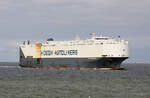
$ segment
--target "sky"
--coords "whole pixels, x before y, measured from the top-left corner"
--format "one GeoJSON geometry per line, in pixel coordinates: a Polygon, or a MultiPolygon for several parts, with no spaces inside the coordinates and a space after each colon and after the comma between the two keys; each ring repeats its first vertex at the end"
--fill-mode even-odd
{"type": "Polygon", "coordinates": [[[129,41],[130,51],[130,58],[125,62],[134,63],[150,63],[150,56],[149,58],[150,52],[150,0],[0,0],[0,40],[1,44],[0,49],[0,62],[14,62],[18,61],[19,53],[17,45],[18,42],[22,42],[26,40],[37,41],[45,41],[49,37],[54,37],[55,40],[72,40],[77,34],[83,39],[89,37],[89,32],[94,32],[98,34],[112,37],[116,37],[119,35],[125,40],[129,41]]]}

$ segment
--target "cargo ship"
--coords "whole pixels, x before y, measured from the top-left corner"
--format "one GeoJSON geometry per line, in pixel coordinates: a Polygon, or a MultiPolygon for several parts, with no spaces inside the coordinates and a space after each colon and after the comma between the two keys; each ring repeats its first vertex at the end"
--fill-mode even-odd
{"type": "Polygon", "coordinates": [[[78,37],[75,38],[75,40],[65,41],[56,41],[52,38],[47,39],[44,43],[40,42],[33,43],[32,45],[30,41],[23,42],[22,44],[19,44],[20,55],[19,60],[19,64],[21,67],[36,68],[120,68],[121,63],[128,58],[129,58],[129,54],[128,41],[122,40],[120,37],[116,38],[112,38],[104,36],[97,36],[96,37],[94,33],[92,33],[90,38],[86,39],[87,40],[82,40],[78,37]]]}

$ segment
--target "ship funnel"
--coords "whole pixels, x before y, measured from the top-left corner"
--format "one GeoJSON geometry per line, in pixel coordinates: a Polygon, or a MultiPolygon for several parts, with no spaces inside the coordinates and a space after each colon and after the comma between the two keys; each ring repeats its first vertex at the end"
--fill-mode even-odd
{"type": "Polygon", "coordinates": [[[41,58],[41,48],[42,44],[39,42],[37,42],[36,45],[36,58],[41,58]]]}

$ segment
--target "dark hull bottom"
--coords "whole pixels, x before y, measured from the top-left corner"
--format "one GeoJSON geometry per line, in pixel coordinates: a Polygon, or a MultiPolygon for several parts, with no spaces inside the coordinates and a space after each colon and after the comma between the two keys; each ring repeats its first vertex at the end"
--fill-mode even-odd
{"type": "Polygon", "coordinates": [[[124,57],[120,58],[43,58],[39,59],[31,58],[21,59],[20,64],[18,64],[22,67],[35,68],[77,68],[75,69],[84,68],[112,68],[117,69],[115,68],[120,68],[121,63],[126,59],[127,59],[127,57],[124,57]]]}

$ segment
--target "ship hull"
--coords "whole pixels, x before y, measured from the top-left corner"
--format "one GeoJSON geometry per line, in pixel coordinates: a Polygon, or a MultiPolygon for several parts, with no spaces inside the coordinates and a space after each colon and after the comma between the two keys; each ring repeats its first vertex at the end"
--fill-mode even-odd
{"type": "Polygon", "coordinates": [[[120,68],[121,63],[126,59],[129,57],[112,57],[114,58],[110,57],[112,58],[31,58],[21,59],[21,60],[19,64],[22,67],[37,68],[120,68]]]}

